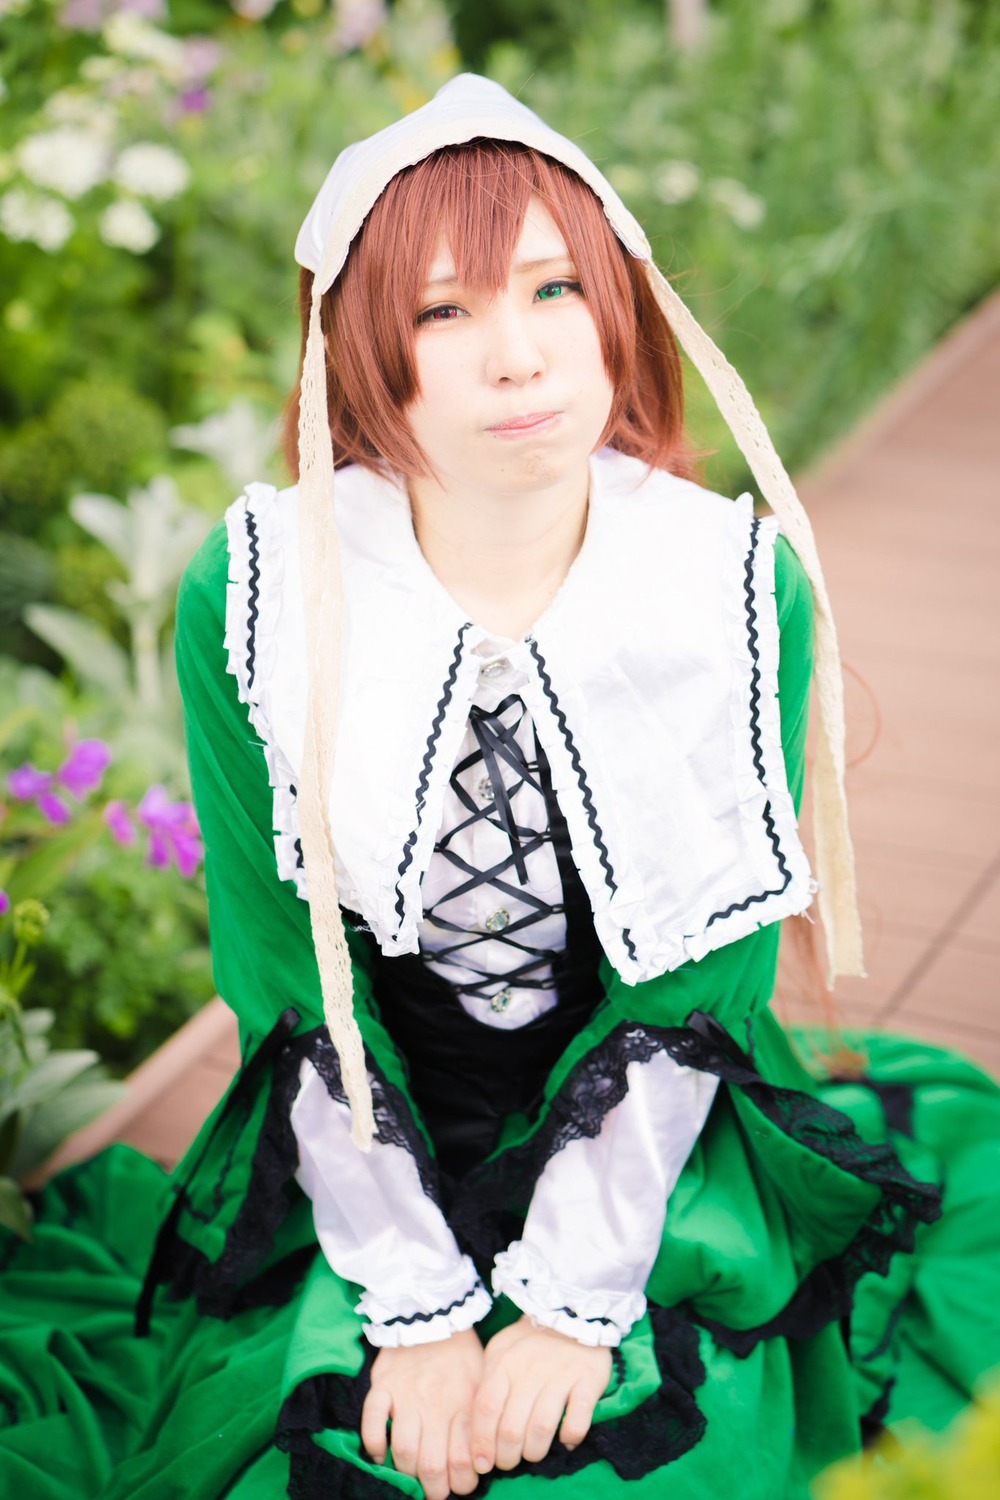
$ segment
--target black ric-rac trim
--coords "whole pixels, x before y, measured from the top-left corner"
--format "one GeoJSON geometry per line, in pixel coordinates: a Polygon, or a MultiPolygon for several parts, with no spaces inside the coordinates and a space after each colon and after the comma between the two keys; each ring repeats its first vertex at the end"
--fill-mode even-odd
{"type": "Polygon", "coordinates": [[[403,878],[411,863],[422,820],[433,761],[447,709],[452,696],[464,647],[466,633],[472,628],[472,622],[466,622],[460,629],[449,669],[437,706],[426,746],[415,795],[416,823],[407,839],[397,873],[395,911],[401,923],[404,915],[404,900],[401,887],[403,878]]]}
{"type": "MultiPolygon", "coordinates": [[[[761,786],[767,786],[760,732],[760,675],[757,618],[754,584],[754,568],[761,521],[754,519],[751,524],[750,543],[744,566],[744,581],[747,621],[747,640],[752,662],[750,682],[750,736],[753,763],[761,786]]],[[[780,845],[770,802],[763,809],[763,818],[782,881],[776,888],[748,896],[711,915],[706,923],[706,929],[711,925],[751,906],[782,894],[791,882],[792,874],[780,845]]]]}
{"type": "MultiPolygon", "coordinates": [[[[588,823],[591,829],[606,883],[613,895],[618,888],[604,836],[598,820],[592,793],[587,780],[578,749],[548,673],[546,664],[535,640],[529,638],[528,645],[537,667],[541,684],[565,743],[577,778],[588,823]]],[[[631,959],[636,962],[637,954],[629,929],[622,929],[622,938],[631,959]]]]}
{"type": "Polygon", "coordinates": [[[255,677],[255,637],[257,621],[259,617],[260,572],[259,559],[259,543],[254,516],[248,508],[245,512],[245,524],[248,541],[250,573],[248,591],[247,644],[246,650],[248,691],[252,688],[255,677]]]}

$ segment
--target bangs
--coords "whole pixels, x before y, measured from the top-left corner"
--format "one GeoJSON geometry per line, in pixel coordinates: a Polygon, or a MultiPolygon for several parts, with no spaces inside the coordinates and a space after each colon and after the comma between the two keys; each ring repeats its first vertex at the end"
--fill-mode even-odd
{"type": "MultiPolygon", "coordinates": [[[[530,201],[535,196],[546,206],[565,242],[599,334],[605,367],[616,395],[603,440],[652,464],[686,474],[690,466],[682,438],[681,364],[671,332],[647,290],[645,274],[616,237],[595,194],[570,169],[518,143],[478,140],[438,151],[394,177],[377,200],[351,248],[343,272],[321,303],[327,358],[328,411],[336,465],[354,463],[411,476],[428,473],[426,461],[409,432],[404,411],[419,394],[414,350],[415,320],[431,262],[443,238],[452,254],[458,280],[492,297],[505,287],[530,201]]],[[[286,451],[293,473],[297,473],[297,390],[286,418],[286,451]]],[[[306,329],[312,277],[302,272],[300,302],[306,329]]]]}

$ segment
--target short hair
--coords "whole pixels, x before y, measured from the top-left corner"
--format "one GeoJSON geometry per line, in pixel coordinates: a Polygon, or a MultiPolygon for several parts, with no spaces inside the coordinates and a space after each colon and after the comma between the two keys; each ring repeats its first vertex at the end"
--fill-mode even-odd
{"type": "MultiPolygon", "coordinates": [[[[454,256],[459,280],[493,295],[505,285],[531,196],[543,201],[565,240],[597,328],[614,399],[602,442],[658,468],[689,476],[693,461],[684,435],[682,368],[675,338],[651,291],[644,268],[617,239],[593,191],[569,168],[524,145],[488,140],[443,148],[391,178],[352,244],[341,275],[322,299],[321,314],[326,350],[328,411],[335,465],[358,464],[382,473],[387,468],[405,475],[427,474],[428,464],[406,424],[405,409],[419,394],[414,352],[415,318],[430,262],[443,231],[454,256]]],[[[298,476],[298,417],[301,381],[301,374],[286,411],[284,451],[290,470],[298,476]]],[[[299,291],[304,353],[313,277],[303,269],[299,291]]]]}

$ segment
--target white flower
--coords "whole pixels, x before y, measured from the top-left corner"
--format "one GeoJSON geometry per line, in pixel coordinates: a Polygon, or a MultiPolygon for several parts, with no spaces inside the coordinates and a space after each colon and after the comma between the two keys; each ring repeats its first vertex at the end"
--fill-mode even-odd
{"type": "Polygon", "coordinates": [[[127,147],[119,156],[114,171],[115,181],[125,189],[157,201],[165,201],[174,197],[185,189],[190,179],[190,170],[186,160],[170,147],[144,142],[127,147]]]}
{"type": "Polygon", "coordinates": [[[106,208],[100,216],[98,228],[100,237],[107,245],[128,250],[135,254],[143,254],[155,244],[160,236],[159,226],[143,206],[132,200],[118,200],[106,208]]]}
{"type": "Polygon", "coordinates": [[[766,203],[760,196],[753,193],[737,180],[730,178],[719,178],[709,183],[709,192],[714,202],[724,209],[737,227],[749,230],[759,228],[766,215],[766,203]]]}
{"type": "Polygon", "coordinates": [[[335,21],[332,36],[332,47],[335,52],[346,52],[365,46],[378,32],[386,22],[386,7],[382,0],[334,0],[335,21]]]}
{"type": "Polygon", "coordinates": [[[683,160],[671,160],[664,163],[654,182],[654,190],[658,199],[666,205],[677,205],[687,202],[695,196],[700,184],[700,174],[697,167],[691,162],[683,160]]]}
{"type": "Polygon", "coordinates": [[[93,137],[106,142],[112,137],[117,125],[117,113],[114,107],[105,101],[99,100],[89,91],[66,88],[52,95],[45,106],[45,114],[59,126],[79,126],[93,137]]]}
{"type": "Polygon", "coordinates": [[[64,203],[59,200],[16,187],[9,190],[0,201],[0,231],[11,241],[35,243],[48,252],[55,252],[62,248],[75,226],[74,218],[64,203]]]}
{"type": "Polygon", "coordinates": [[[213,414],[197,424],[187,424],[173,428],[170,433],[171,440],[176,446],[204,454],[217,462],[233,489],[241,489],[264,473],[274,453],[277,440],[277,425],[262,423],[250,402],[238,398],[225,411],[213,414]]]}
{"type": "Polygon", "coordinates": [[[166,76],[175,81],[183,81],[186,74],[186,50],[184,42],[160,30],[133,12],[118,11],[108,19],[103,29],[103,39],[109,51],[136,60],[151,62],[157,65],[166,76]]]}
{"type": "Polygon", "coordinates": [[[108,153],[104,142],[89,132],[68,124],[27,137],[18,147],[17,158],[21,171],[37,186],[58,192],[73,201],[107,178],[108,153]]]}

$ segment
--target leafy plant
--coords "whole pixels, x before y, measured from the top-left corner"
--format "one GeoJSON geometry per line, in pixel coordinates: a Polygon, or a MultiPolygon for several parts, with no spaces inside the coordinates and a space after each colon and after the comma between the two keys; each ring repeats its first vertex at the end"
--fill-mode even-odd
{"type": "Polygon", "coordinates": [[[125,505],[105,495],[77,494],[69,506],[73,519],[111,552],[123,569],[124,579],[108,579],[106,592],[121,613],[130,643],[126,649],[95,622],[77,612],[47,604],[28,605],[24,616],[31,629],[69,665],[80,682],[101,695],[118,721],[112,725],[130,755],[143,760],[153,774],[183,776],[179,702],[173,665],[172,642],[165,627],[172,616],[177,585],[184,566],[207,532],[210,523],[204,513],[182,502],[170,477],[158,476],[145,488],[132,490],[125,505]]]}
{"type": "Polygon", "coordinates": [[[22,1010],[21,1000],[35,972],[30,956],[43,939],[49,911],[37,900],[25,899],[11,907],[7,895],[0,893],[0,1136],[0,1224],[24,1238],[31,1238],[32,1209],[18,1182],[39,1168],[63,1140],[113,1104],[121,1096],[122,1086],[108,1079],[95,1052],[87,1050],[52,1051],[48,1034],[54,1022],[53,1012],[46,1009],[22,1010]]]}

